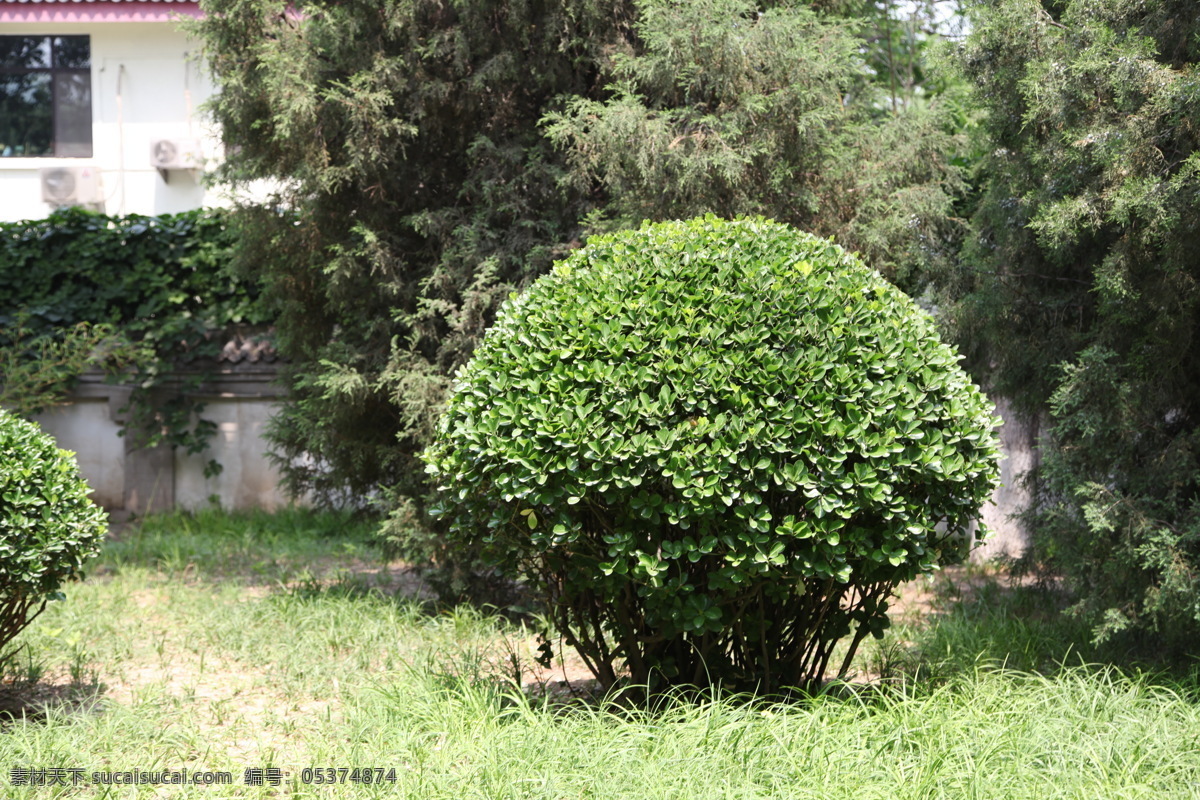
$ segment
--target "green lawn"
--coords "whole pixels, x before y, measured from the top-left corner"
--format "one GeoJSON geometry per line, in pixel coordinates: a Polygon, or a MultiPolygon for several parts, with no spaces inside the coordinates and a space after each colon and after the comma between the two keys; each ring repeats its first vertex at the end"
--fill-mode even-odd
{"type": "Polygon", "coordinates": [[[0,736],[0,797],[322,797],[389,796],[421,798],[982,798],[1200,798],[1200,691],[1195,680],[1131,677],[1110,669],[1054,666],[1090,655],[1077,644],[1080,632],[1058,621],[1034,589],[1006,590],[976,575],[965,600],[953,602],[942,584],[931,616],[897,625],[887,639],[865,650],[860,667],[875,680],[800,704],[666,701],[652,711],[631,711],[616,705],[534,699],[515,682],[531,685],[532,636],[518,626],[467,608],[438,613],[394,594],[412,582],[381,567],[366,529],[337,518],[298,513],[235,517],[214,513],[156,519],[108,544],[91,577],[46,611],[22,636],[29,649],[16,674],[41,679],[32,695],[49,704],[43,716],[6,722],[0,736]],[[26,769],[75,768],[90,780],[92,772],[206,770],[231,772],[230,786],[9,786],[26,769]],[[303,783],[305,768],[382,768],[382,785],[303,783]],[[278,768],[285,775],[279,786],[245,784],[247,768],[278,768]]]}

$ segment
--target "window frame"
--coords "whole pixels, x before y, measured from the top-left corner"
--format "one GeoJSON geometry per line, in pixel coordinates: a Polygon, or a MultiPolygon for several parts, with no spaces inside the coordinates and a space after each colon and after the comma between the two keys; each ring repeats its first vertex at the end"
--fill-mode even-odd
{"type": "Polygon", "coordinates": [[[0,34],[0,39],[43,39],[49,42],[47,53],[49,67],[8,67],[0,64],[0,76],[24,76],[34,74],[48,74],[51,94],[50,133],[50,152],[35,154],[26,153],[6,155],[0,151],[0,164],[12,159],[81,159],[92,158],[95,152],[91,39],[91,34],[69,33],[48,33],[10,34],[0,34]],[[60,108],[58,75],[86,75],[88,94],[88,116],[86,153],[62,154],[58,152],[60,145],[58,138],[60,108]],[[87,40],[87,67],[57,67],[59,40],[66,38],[82,38],[87,40]]]}

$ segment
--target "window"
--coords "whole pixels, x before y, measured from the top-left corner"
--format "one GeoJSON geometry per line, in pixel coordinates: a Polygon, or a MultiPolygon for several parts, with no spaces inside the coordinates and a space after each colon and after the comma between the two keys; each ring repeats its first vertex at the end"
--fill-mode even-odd
{"type": "Polygon", "coordinates": [[[18,36],[0,35],[0,157],[90,157],[92,153],[92,136],[90,42],[88,36],[18,36]]]}

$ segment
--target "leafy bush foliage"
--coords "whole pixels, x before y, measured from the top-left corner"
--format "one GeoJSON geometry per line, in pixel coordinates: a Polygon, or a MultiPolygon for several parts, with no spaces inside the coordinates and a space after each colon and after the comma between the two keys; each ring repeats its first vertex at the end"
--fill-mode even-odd
{"type": "Polygon", "coordinates": [[[222,342],[211,334],[233,325],[266,321],[255,287],[230,275],[227,269],[233,234],[222,211],[199,210],[175,215],[111,217],[78,209],[60,209],[44,219],[0,223],[0,365],[0,395],[8,406],[29,414],[60,400],[76,377],[90,365],[138,372],[129,423],[147,446],[162,441],[201,453],[213,424],[192,427],[193,414],[203,410],[186,393],[208,378],[222,342]],[[180,383],[180,369],[190,375],[180,383]]]}
{"type": "Polygon", "coordinates": [[[726,221],[710,216],[594,238],[509,304],[461,373],[426,460],[442,492],[454,537],[484,544],[487,555],[544,591],[558,629],[606,686],[616,682],[615,662],[623,660],[638,685],[705,684],[766,689],[810,685],[825,676],[835,643],[851,635],[850,656],[867,633],[882,634],[892,587],[964,555],[979,508],[995,486],[997,453],[989,404],[958,367],[955,352],[938,340],[932,321],[898,290],[833,243],[760,218],[726,221]]]}
{"type": "Polygon", "coordinates": [[[44,607],[47,601],[58,597],[60,588],[66,581],[82,579],[85,561],[95,556],[106,527],[105,513],[88,499],[89,487],[81,478],[73,455],[57,448],[52,438],[41,432],[37,425],[0,409],[0,652],[44,607]]]}
{"type": "Polygon", "coordinates": [[[133,338],[145,339],[161,350],[173,349],[175,357],[190,353],[212,329],[236,322],[251,321],[258,313],[252,285],[235,279],[223,270],[234,238],[222,211],[204,210],[152,217],[139,215],[107,216],[72,207],[56,211],[44,219],[0,223],[0,323],[10,324],[18,308],[27,311],[36,334],[83,322],[116,324],[125,327],[133,338]]]}
{"type": "Polygon", "coordinates": [[[139,362],[144,355],[144,350],[122,338],[111,325],[82,322],[49,333],[32,334],[28,325],[30,318],[27,312],[18,314],[13,322],[5,327],[0,345],[0,406],[21,416],[31,416],[48,407],[66,402],[74,382],[88,369],[102,364],[115,372],[139,362]]]}

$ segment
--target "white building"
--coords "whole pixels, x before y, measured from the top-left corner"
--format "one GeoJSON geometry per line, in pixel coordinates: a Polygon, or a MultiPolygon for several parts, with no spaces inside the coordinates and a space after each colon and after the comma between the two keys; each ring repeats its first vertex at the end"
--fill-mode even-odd
{"type": "Polygon", "coordinates": [[[201,14],[197,0],[0,0],[0,221],[39,218],[61,203],[80,203],[111,214],[137,213],[148,214],[174,213],[211,204],[213,199],[198,180],[202,169],[217,153],[217,140],[197,109],[212,91],[199,59],[197,43],[179,31],[179,20],[201,14]]]}

